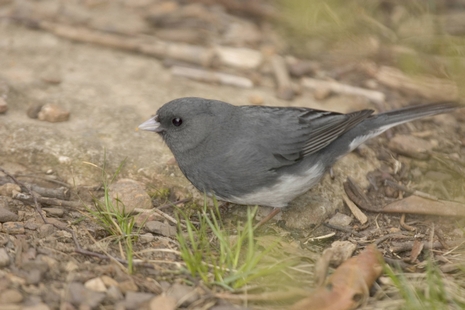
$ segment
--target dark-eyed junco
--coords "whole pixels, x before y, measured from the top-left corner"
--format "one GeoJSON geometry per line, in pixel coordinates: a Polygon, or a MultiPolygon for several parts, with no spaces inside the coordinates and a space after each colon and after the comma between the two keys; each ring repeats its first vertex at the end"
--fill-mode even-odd
{"type": "Polygon", "coordinates": [[[326,171],[340,158],[367,140],[380,134],[391,127],[423,117],[452,111],[460,106],[455,103],[447,102],[413,106],[380,114],[374,115],[372,110],[363,110],[347,114],[303,108],[255,106],[236,106],[220,101],[200,98],[188,97],[174,100],[167,103],[159,109],[156,115],[138,127],[143,130],[154,131],[161,135],[175,157],[180,168],[184,174],[197,189],[222,200],[239,204],[269,206],[277,208],[285,207],[292,200],[317,184],[326,171]]]}

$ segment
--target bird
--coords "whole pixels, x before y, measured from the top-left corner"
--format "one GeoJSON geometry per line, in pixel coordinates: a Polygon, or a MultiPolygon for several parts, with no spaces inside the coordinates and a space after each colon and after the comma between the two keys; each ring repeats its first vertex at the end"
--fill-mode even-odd
{"type": "Polygon", "coordinates": [[[167,102],[157,111],[155,115],[140,125],[138,129],[155,132],[160,135],[173,154],[182,173],[199,191],[223,201],[243,205],[256,205],[273,207],[272,217],[293,200],[315,186],[336,161],[366,141],[384,132],[392,127],[424,117],[450,112],[460,107],[458,102],[442,102],[411,106],[378,114],[370,109],[358,110],[347,114],[301,107],[280,107],[249,105],[237,106],[222,101],[195,97],[184,97],[167,102]]]}

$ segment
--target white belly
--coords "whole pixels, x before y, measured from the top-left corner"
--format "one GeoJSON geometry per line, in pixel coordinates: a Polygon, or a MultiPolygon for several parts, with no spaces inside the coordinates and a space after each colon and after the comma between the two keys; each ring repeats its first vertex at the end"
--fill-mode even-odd
{"type": "Polygon", "coordinates": [[[323,175],[325,170],[322,165],[315,165],[303,174],[299,175],[291,175],[291,174],[280,176],[277,183],[272,186],[259,188],[253,192],[240,197],[234,196],[228,199],[219,199],[239,204],[267,206],[281,208],[286,207],[289,202],[298,196],[304,193],[317,184],[323,175]]]}

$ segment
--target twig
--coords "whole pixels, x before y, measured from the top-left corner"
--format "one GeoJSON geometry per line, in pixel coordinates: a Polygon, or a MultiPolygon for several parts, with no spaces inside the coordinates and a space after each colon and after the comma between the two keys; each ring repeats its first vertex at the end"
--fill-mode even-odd
{"type": "Polygon", "coordinates": [[[343,194],[342,197],[345,203],[352,213],[362,225],[366,223],[368,220],[367,216],[355,205],[355,203],[350,200],[346,194],[343,194]]]}
{"type": "Polygon", "coordinates": [[[187,44],[166,42],[159,40],[148,43],[141,43],[141,37],[133,37],[111,34],[82,27],[78,27],[61,24],[18,17],[11,17],[16,20],[30,27],[47,31],[57,36],[80,42],[93,43],[112,48],[141,53],[159,58],[171,58],[192,63],[201,65],[206,67],[211,66],[216,56],[213,49],[187,44]]]}
{"type": "Polygon", "coordinates": [[[239,87],[246,88],[253,88],[253,83],[250,79],[243,77],[224,73],[193,68],[188,67],[176,66],[172,66],[171,69],[171,73],[174,75],[188,78],[199,81],[211,83],[217,83],[239,87]]]}
{"type": "MultiPolygon", "coordinates": [[[[40,203],[50,205],[60,206],[69,208],[78,209],[83,209],[82,206],[83,204],[79,202],[72,201],[68,201],[54,198],[43,197],[36,193],[32,196],[27,194],[22,193],[18,193],[17,195],[12,198],[14,198],[24,202],[31,203],[35,200],[40,203]]],[[[34,191],[29,191],[32,192],[34,191]]]]}
{"type": "Polygon", "coordinates": [[[174,206],[188,202],[192,199],[189,198],[185,198],[174,202],[170,202],[157,208],[159,210],[161,210],[170,207],[174,207],[174,206]]]}
{"type": "Polygon", "coordinates": [[[350,200],[352,201],[358,206],[363,209],[368,211],[379,212],[380,210],[372,205],[368,198],[358,186],[352,178],[348,177],[346,182],[343,183],[344,190],[350,200]]]}
{"type": "Polygon", "coordinates": [[[384,184],[390,186],[408,193],[411,194],[421,197],[432,200],[436,201],[440,200],[438,198],[430,194],[415,190],[410,189],[402,185],[396,183],[388,179],[385,179],[384,184]]]}
{"type": "Polygon", "coordinates": [[[307,88],[314,90],[323,89],[328,89],[333,92],[337,94],[351,95],[355,95],[364,97],[377,104],[384,103],[385,99],[385,95],[378,91],[370,90],[344,84],[340,83],[336,81],[326,81],[310,78],[303,77],[301,81],[302,85],[307,88]]]}
{"type": "Polygon", "coordinates": [[[374,244],[377,245],[381,244],[383,242],[388,239],[402,239],[411,238],[408,236],[404,235],[400,233],[395,233],[391,234],[388,234],[381,237],[375,240],[374,244]]]}
{"type": "Polygon", "coordinates": [[[357,232],[350,228],[343,227],[338,225],[328,224],[330,223],[324,223],[323,225],[329,228],[337,230],[348,233],[352,234],[355,236],[359,237],[363,237],[363,235],[357,232]]]}
{"type": "Polygon", "coordinates": [[[406,214],[404,212],[401,216],[400,221],[400,226],[409,231],[415,231],[416,229],[416,228],[405,223],[406,214]]]}

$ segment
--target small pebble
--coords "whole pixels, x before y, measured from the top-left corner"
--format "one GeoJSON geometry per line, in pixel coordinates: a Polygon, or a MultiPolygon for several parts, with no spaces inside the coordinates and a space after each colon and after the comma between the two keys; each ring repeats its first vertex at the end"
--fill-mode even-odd
{"type": "Polygon", "coordinates": [[[0,248],[0,268],[2,268],[7,267],[10,263],[10,258],[5,248],[0,248]]]}
{"type": "Polygon", "coordinates": [[[67,262],[69,263],[66,263],[65,267],[65,271],[69,273],[70,272],[77,270],[79,268],[77,264],[71,261],[67,262]]]}
{"type": "Polygon", "coordinates": [[[137,292],[138,290],[138,288],[136,284],[131,280],[126,280],[128,281],[123,281],[118,283],[118,286],[120,290],[124,293],[131,292],[137,292]]]}
{"type": "Polygon", "coordinates": [[[53,234],[55,230],[54,226],[51,224],[44,224],[39,227],[39,236],[40,238],[44,238],[49,236],[53,234]]]}
{"type": "Polygon", "coordinates": [[[43,106],[38,114],[38,119],[42,121],[53,122],[51,123],[59,122],[63,122],[69,120],[70,114],[71,113],[60,106],[53,104],[48,103],[43,106]]]}
{"type": "Polygon", "coordinates": [[[105,292],[107,289],[104,283],[101,278],[94,278],[89,280],[83,285],[86,287],[86,288],[97,292],[105,292]]]}
{"type": "Polygon", "coordinates": [[[176,305],[177,304],[176,299],[170,296],[162,295],[160,295],[155,297],[150,301],[149,306],[150,310],[157,310],[161,309],[166,310],[174,310],[177,308],[176,305]]]}
{"type": "Polygon", "coordinates": [[[116,286],[110,286],[106,292],[108,298],[113,302],[123,300],[124,297],[122,293],[118,287],[116,286]]]}
{"type": "Polygon", "coordinates": [[[1,208],[0,206],[0,223],[10,222],[14,222],[18,220],[18,215],[4,208],[1,208]]]}
{"type": "Polygon", "coordinates": [[[136,292],[127,292],[124,304],[126,309],[140,309],[144,303],[148,303],[154,296],[154,295],[150,293],[136,292]]]}
{"type": "Polygon", "coordinates": [[[63,217],[64,214],[64,210],[60,208],[43,208],[44,211],[48,214],[52,216],[59,217],[63,217]]]}
{"type": "Polygon", "coordinates": [[[19,303],[23,301],[23,297],[21,293],[17,290],[13,289],[8,289],[0,293],[0,305],[11,304],[15,304],[19,303]]]}
{"type": "Polygon", "coordinates": [[[47,305],[41,302],[30,306],[26,306],[22,307],[22,310],[50,310],[50,307],[47,305]]]}
{"type": "Polygon", "coordinates": [[[8,106],[6,100],[4,98],[0,97],[0,114],[6,113],[7,109],[8,111],[8,106]]]}
{"type": "Polygon", "coordinates": [[[399,154],[414,158],[421,159],[425,159],[429,157],[429,152],[433,149],[433,145],[429,141],[422,139],[409,135],[396,135],[390,140],[388,145],[390,149],[399,154]]]}
{"type": "Polygon", "coordinates": [[[108,276],[104,275],[100,277],[103,282],[107,287],[114,286],[118,286],[118,282],[112,278],[108,276]]]}
{"type": "Polygon", "coordinates": [[[145,224],[145,228],[149,231],[156,234],[168,237],[171,237],[176,235],[176,227],[170,225],[162,222],[156,221],[150,221],[145,224]]]}
{"type": "Polygon", "coordinates": [[[22,222],[4,222],[2,226],[2,231],[8,234],[24,234],[25,231],[24,226],[22,222]]]}
{"type": "Polygon", "coordinates": [[[7,183],[5,184],[0,186],[0,196],[12,197],[16,194],[21,192],[21,188],[16,184],[11,183],[7,183]]]}
{"type": "Polygon", "coordinates": [[[37,119],[38,117],[38,115],[42,108],[44,104],[42,103],[33,103],[31,104],[30,104],[27,110],[27,116],[32,119],[37,119]]]}
{"type": "Polygon", "coordinates": [[[101,304],[105,297],[105,293],[97,292],[93,291],[86,288],[80,283],[76,282],[72,282],[67,285],[63,301],[67,301],[76,306],[80,306],[80,309],[86,309],[82,307],[83,306],[87,306],[91,308],[95,308],[101,304]]]}
{"type": "Polygon", "coordinates": [[[192,287],[185,285],[176,283],[171,286],[167,292],[167,296],[173,297],[178,303],[181,299],[185,301],[181,305],[186,306],[197,300],[199,297],[198,293],[193,290],[196,290],[192,287]],[[190,298],[184,299],[187,294],[190,298]]]}
{"type": "Polygon", "coordinates": [[[152,208],[152,202],[150,197],[145,190],[145,186],[141,183],[130,179],[122,179],[114,183],[109,186],[109,194],[112,200],[113,205],[116,206],[122,210],[124,205],[124,211],[128,213],[132,212],[135,208],[150,209],[152,208]],[[121,202],[117,202],[118,199],[121,202]]]}
{"type": "Polygon", "coordinates": [[[249,96],[248,99],[250,103],[250,104],[255,105],[262,105],[264,102],[264,100],[262,96],[257,94],[253,94],[249,96]]]}
{"type": "Polygon", "coordinates": [[[337,212],[332,218],[328,220],[328,223],[331,225],[346,227],[349,226],[352,221],[352,219],[351,217],[344,214],[337,212]]]}
{"type": "Polygon", "coordinates": [[[147,233],[140,235],[140,241],[144,243],[148,243],[152,242],[155,238],[151,233],[147,233]]]}

